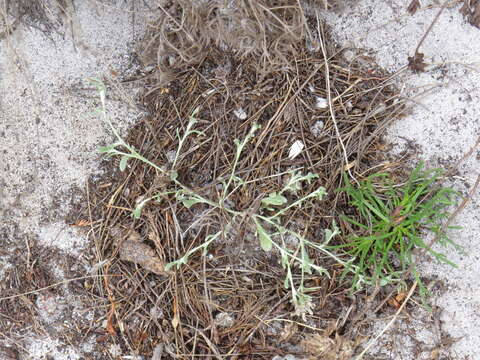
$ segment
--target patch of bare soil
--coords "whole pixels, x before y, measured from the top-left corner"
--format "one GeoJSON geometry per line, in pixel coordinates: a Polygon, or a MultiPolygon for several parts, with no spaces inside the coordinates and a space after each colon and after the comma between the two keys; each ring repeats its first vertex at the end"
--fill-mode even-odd
{"type": "MultiPolygon", "coordinates": [[[[143,162],[130,160],[124,172],[116,171],[112,177],[92,183],[89,187],[89,206],[81,225],[87,225],[95,244],[95,269],[101,277],[92,282],[92,290],[105,310],[105,336],[125,350],[137,354],[186,359],[196,355],[220,358],[270,359],[275,355],[295,354],[308,358],[349,359],[363,339],[359,332],[368,307],[373,306],[366,293],[350,294],[348,278],[339,279],[343,269],[320,251],[310,249],[308,255],[312,262],[327,269],[331,277],[297,272],[291,276],[296,287],[303,282],[312,301],[301,315],[292,303],[291,288],[285,287],[285,271],[278,251],[264,252],[259,245],[251,215],[265,196],[282,188],[291,169],[319,175],[299,191],[300,197],[323,185],[328,194],[323,200],[307,199],[299,209],[291,209],[282,215],[282,225],[300,232],[311,241],[322,243],[325,229],[331,229],[335,220],[345,236],[351,229],[338,218],[340,213],[355,214],[336,189],[342,185],[341,174],[346,171],[359,178],[374,170],[394,170],[399,164],[387,161],[383,155],[386,146],[381,140],[382,133],[404,110],[403,102],[389,82],[390,78],[366,58],[348,61],[328,37],[319,18],[294,1],[262,2],[237,2],[230,6],[220,0],[196,4],[189,1],[175,1],[160,6],[158,19],[152,23],[141,53],[146,66],[152,68],[142,102],[151,115],[130,132],[127,141],[152,162],[167,171],[175,164],[176,178],[197,194],[214,202],[219,199],[235,160],[236,139],[245,140],[254,123],[262,126],[247,145],[236,167],[235,175],[243,181],[228,197],[228,206],[243,215],[234,217],[221,209],[202,204],[185,207],[175,194],[177,189],[171,179],[143,162]],[[185,265],[165,271],[164,264],[178,259],[222,229],[223,235],[210,244],[207,251],[192,254],[185,265]],[[194,129],[201,133],[186,139],[177,162],[171,160],[179,146],[179,134],[183,134],[193,113],[197,120],[194,129]],[[131,216],[140,201],[161,193],[156,200],[148,202],[138,220],[131,216]],[[305,146],[299,157],[289,156],[290,146],[298,140],[305,146]]],[[[284,244],[293,253],[299,251],[299,243],[284,244]]]]}

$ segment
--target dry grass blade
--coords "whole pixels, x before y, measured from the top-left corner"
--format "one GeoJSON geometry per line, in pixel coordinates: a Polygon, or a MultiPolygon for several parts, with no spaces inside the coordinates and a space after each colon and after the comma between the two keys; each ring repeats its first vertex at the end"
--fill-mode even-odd
{"type": "Polygon", "coordinates": [[[359,355],[354,359],[357,360],[361,360],[363,357],[368,351],[375,343],[378,339],[382,337],[385,332],[391,327],[398,317],[398,316],[403,310],[406,305],[413,294],[417,286],[417,282],[414,282],[409,291],[408,294],[401,305],[396,312],[394,316],[384,328],[376,335],[374,339],[372,339],[359,355]]]}
{"type": "Polygon", "coordinates": [[[162,71],[185,69],[189,66],[201,63],[207,55],[212,45],[229,52],[234,52],[240,60],[248,56],[258,56],[257,67],[266,73],[286,67],[291,65],[288,58],[294,53],[296,45],[304,39],[305,27],[303,13],[299,10],[298,1],[286,0],[276,1],[274,5],[270,1],[259,0],[237,1],[217,0],[202,2],[193,2],[186,0],[182,0],[159,5],[161,11],[158,17],[151,25],[142,50],[142,57],[145,64],[157,64],[162,71]]]}
{"type": "MultiPolygon", "coordinates": [[[[325,71],[326,89],[329,109],[334,128],[345,159],[345,167],[350,177],[358,183],[356,179],[352,174],[348,157],[346,149],[340,133],[335,115],[334,108],[332,104],[332,91],[330,83],[330,77],[329,66],[325,47],[324,40],[324,32],[318,27],[318,33],[320,37],[320,43],[325,63],[325,71]]],[[[318,11],[316,11],[317,24],[320,25],[319,16],[318,11]]]]}

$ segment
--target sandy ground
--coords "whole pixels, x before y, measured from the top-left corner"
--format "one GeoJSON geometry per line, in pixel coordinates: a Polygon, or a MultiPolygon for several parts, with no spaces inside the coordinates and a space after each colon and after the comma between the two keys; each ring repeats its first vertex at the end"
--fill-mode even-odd
{"type": "MultiPolygon", "coordinates": [[[[139,22],[134,26],[129,4],[117,0],[118,5],[104,6],[92,1],[79,2],[71,25],[64,29],[65,36],[51,34],[51,39],[37,31],[20,27],[12,35],[0,41],[0,224],[3,250],[0,254],[0,283],[17,259],[24,262],[28,258],[25,245],[31,239],[36,238],[45,251],[76,259],[72,262],[58,260],[49,264],[50,270],[61,280],[70,270],[85,271],[88,258],[85,252],[87,241],[64,222],[65,215],[74,203],[81,201],[87,176],[98,171],[99,157],[95,152],[96,147],[108,141],[106,129],[97,116],[92,113],[98,105],[95,93],[85,79],[89,77],[112,77],[114,73],[133,73],[131,51],[133,43],[140,35],[139,22]]],[[[422,48],[427,62],[432,64],[426,73],[414,74],[405,70],[399,81],[407,96],[435,85],[434,91],[420,99],[409,116],[397,122],[389,134],[397,154],[413,141],[418,147],[418,156],[432,166],[453,164],[474,144],[480,132],[480,77],[478,70],[480,59],[480,30],[466,23],[459,13],[459,5],[445,11],[422,48]]],[[[451,259],[459,265],[458,269],[448,268],[428,261],[421,265],[423,273],[440,280],[447,289],[433,299],[436,306],[434,313],[419,311],[401,319],[374,350],[375,357],[383,359],[437,359],[440,354],[455,359],[476,359],[480,341],[480,286],[478,281],[480,245],[479,241],[480,225],[479,197],[477,193],[455,222],[464,228],[452,234],[453,238],[465,247],[466,254],[449,253],[451,259]],[[448,335],[456,340],[448,351],[441,346],[448,335]]],[[[327,17],[338,39],[344,46],[364,49],[363,53],[374,56],[380,65],[392,71],[402,69],[439,8],[421,9],[412,17],[406,12],[407,0],[360,0],[356,2],[348,1],[341,17],[332,14],[327,17]]],[[[60,341],[58,335],[68,316],[94,320],[83,302],[64,289],[64,296],[46,294],[38,297],[36,320],[47,332],[41,337],[26,329],[23,343],[29,359],[99,359],[98,355],[92,355],[95,347],[94,337],[87,337],[81,347],[60,341]]],[[[109,111],[117,127],[125,129],[139,119],[142,114],[130,104],[137,89],[118,87],[110,92],[109,111]]],[[[465,194],[475,181],[480,166],[476,151],[451,182],[465,194]]],[[[386,324],[379,321],[377,332],[386,324]]],[[[434,2],[420,1],[424,7],[434,2]]],[[[114,353],[118,350],[113,347],[105,350],[114,353]]]]}
{"type": "MultiPolygon", "coordinates": [[[[84,273],[88,258],[86,239],[65,223],[65,216],[74,204],[78,204],[84,197],[86,181],[89,175],[98,173],[100,155],[95,150],[109,139],[105,126],[94,112],[99,107],[98,96],[86,79],[90,77],[115,80],[115,74],[133,75],[136,71],[131,51],[135,40],[141,37],[140,21],[129,12],[132,6],[123,1],[109,2],[109,6],[93,1],[77,1],[74,14],[64,28],[48,35],[21,26],[0,42],[0,222],[2,245],[0,260],[0,282],[15,263],[32,261],[29,247],[36,240],[35,248],[42,248],[42,253],[48,256],[48,269],[55,277],[53,281],[65,279],[73,271],[84,273]]],[[[83,359],[93,348],[91,338],[86,338],[81,349],[62,342],[57,335],[67,325],[68,316],[89,319],[93,316],[82,302],[63,288],[61,297],[48,292],[38,298],[36,305],[39,314],[31,321],[47,332],[40,338],[27,329],[23,334],[24,346],[32,359],[83,359]]],[[[140,112],[131,104],[136,88],[121,86],[117,80],[117,88],[109,91],[109,112],[118,129],[126,129],[140,118],[140,112]]]]}
{"type": "MultiPolygon", "coordinates": [[[[403,68],[408,64],[407,57],[412,55],[419,40],[439,10],[439,1],[420,1],[422,7],[413,17],[405,10],[410,1],[400,0],[379,1],[373,0],[360,0],[356,2],[347,1],[341,16],[330,14],[328,18],[334,34],[342,46],[365,49],[358,52],[347,52],[347,56],[367,54],[374,57],[379,65],[392,72],[404,71],[397,81],[407,95],[414,95],[428,88],[433,88],[430,93],[418,99],[410,115],[398,121],[389,131],[389,140],[395,144],[393,153],[398,154],[409,144],[415,144],[417,157],[426,161],[427,166],[451,166],[475,144],[480,133],[480,30],[468,24],[459,12],[460,3],[444,11],[420,50],[425,56],[425,61],[430,64],[425,73],[415,74],[403,68]]],[[[398,322],[372,353],[383,359],[436,359],[444,357],[450,359],[479,359],[480,340],[480,284],[477,279],[480,272],[480,212],[479,208],[480,196],[477,192],[455,222],[463,230],[450,232],[451,237],[465,248],[465,255],[449,250],[447,255],[458,265],[457,269],[439,265],[430,260],[421,264],[423,274],[444,284],[444,291],[432,299],[435,309],[434,313],[419,311],[398,322]],[[446,351],[448,335],[455,340],[450,351],[446,351]]],[[[480,167],[478,148],[450,182],[465,195],[476,181],[480,167]]],[[[386,322],[378,322],[378,332],[385,326],[386,322]]]]}

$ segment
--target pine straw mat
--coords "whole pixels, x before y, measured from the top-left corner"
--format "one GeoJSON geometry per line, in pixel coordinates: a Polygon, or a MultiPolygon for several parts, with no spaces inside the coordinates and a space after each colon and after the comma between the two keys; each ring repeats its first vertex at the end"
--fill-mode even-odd
{"type": "MultiPolygon", "coordinates": [[[[89,192],[90,216],[96,225],[93,232],[99,274],[108,275],[96,281],[92,289],[98,302],[106,308],[107,334],[122,346],[135,353],[151,356],[154,350],[164,358],[271,359],[274,355],[297,354],[307,358],[348,359],[361,341],[357,324],[367,290],[351,296],[347,277],[341,280],[342,266],[313,247],[306,250],[312,263],[326,269],[328,274],[302,273],[296,265],[291,265],[294,288],[302,282],[309,290],[309,302],[301,312],[292,302],[292,286],[285,287],[286,270],[278,250],[263,251],[251,214],[271,211],[258,207],[262,199],[281,189],[293,172],[319,175],[299,188],[298,194],[285,193],[288,203],[323,186],[327,194],[322,199],[310,198],[281,214],[281,224],[313,242],[322,243],[326,230],[337,224],[341,232],[334,241],[343,242],[351,230],[338,214],[356,215],[341,192],[335,190],[343,185],[342,173],[349,172],[357,178],[394,166],[384,155],[386,145],[381,140],[382,132],[404,112],[404,103],[391,83],[390,76],[379,69],[365,56],[347,60],[326,33],[318,16],[310,16],[291,1],[289,7],[267,7],[259,10],[266,16],[263,41],[247,48],[210,35],[203,37],[195,49],[182,31],[194,38],[200,32],[189,27],[188,11],[178,5],[163,9],[173,23],[184,25],[173,35],[172,24],[158,23],[147,35],[144,55],[153,52],[159,76],[150,75],[142,101],[150,114],[129,133],[126,141],[151,162],[164,169],[165,174],[140,161],[129,161],[125,171],[116,170],[109,176],[91,183],[89,192]],[[171,168],[181,138],[193,113],[197,121],[192,128],[198,132],[186,138],[175,164],[176,179],[194,192],[209,200],[218,201],[233,168],[237,149],[236,140],[245,140],[255,123],[261,126],[246,144],[235,168],[235,180],[225,205],[242,215],[234,216],[222,209],[199,203],[187,208],[179,199],[176,186],[166,174],[171,168]],[[282,38],[284,49],[276,47],[280,27],[273,26],[277,20],[290,26],[301,26],[299,38],[282,38]],[[180,258],[219,231],[220,235],[207,247],[191,254],[185,264],[166,270],[164,265],[180,258]],[[139,219],[132,217],[132,210],[142,201],[160,193],[165,194],[145,204],[139,219]],[[297,157],[290,156],[291,145],[299,141],[305,146],[297,157]],[[158,50],[159,32],[170,41],[171,48],[158,50]]],[[[293,240],[284,244],[294,255],[300,251],[298,243],[293,240]]],[[[195,15],[218,20],[218,16],[204,9],[195,15]]],[[[249,8],[239,15],[249,20],[259,18],[248,13],[249,8]]]]}

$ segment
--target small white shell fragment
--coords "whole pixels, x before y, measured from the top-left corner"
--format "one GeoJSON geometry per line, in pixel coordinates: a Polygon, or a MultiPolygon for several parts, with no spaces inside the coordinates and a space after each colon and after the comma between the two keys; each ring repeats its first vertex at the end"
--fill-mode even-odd
{"type": "Polygon", "coordinates": [[[382,113],[387,110],[387,105],[384,103],[382,103],[378,105],[376,109],[372,112],[371,116],[374,116],[382,113]]]}
{"type": "Polygon", "coordinates": [[[296,356],[289,354],[285,355],[287,356],[281,356],[277,355],[272,358],[272,360],[301,360],[301,359],[296,357],[296,356]]]}
{"type": "Polygon", "coordinates": [[[105,259],[105,260],[98,262],[91,267],[88,272],[90,273],[88,274],[97,274],[98,270],[102,268],[104,265],[110,261],[109,259],[105,259]]]}
{"type": "Polygon", "coordinates": [[[247,115],[243,108],[239,108],[235,110],[234,109],[234,114],[237,118],[241,120],[245,120],[247,117],[247,115]]]}
{"type": "Polygon", "coordinates": [[[349,62],[353,61],[355,57],[355,52],[351,50],[345,50],[343,53],[343,57],[349,62]]]}
{"type": "Polygon", "coordinates": [[[203,93],[202,95],[203,97],[207,97],[212,94],[218,89],[214,88],[212,89],[210,89],[203,93]]]}
{"type": "Polygon", "coordinates": [[[253,283],[253,280],[247,276],[242,276],[241,279],[246,282],[251,283],[253,283]]]}
{"type": "Polygon", "coordinates": [[[327,99],[326,99],[322,97],[316,97],[316,101],[315,106],[317,109],[326,109],[328,107],[328,103],[327,99]]]}
{"type": "Polygon", "coordinates": [[[149,73],[153,71],[157,66],[156,64],[148,64],[144,69],[143,71],[146,73],[149,73]]]}
{"type": "Polygon", "coordinates": [[[228,328],[234,325],[235,320],[234,319],[234,318],[227,313],[225,312],[219,312],[215,317],[215,323],[218,327],[223,328],[228,328]]]}
{"type": "Polygon", "coordinates": [[[304,147],[304,145],[302,141],[298,140],[294,142],[290,148],[289,155],[289,159],[292,160],[298,156],[302,151],[304,147]]]}
{"type": "Polygon", "coordinates": [[[172,55],[168,57],[168,61],[170,66],[171,66],[175,65],[176,61],[176,60],[175,56],[172,55]]]}
{"type": "Polygon", "coordinates": [[[162,309],[156,306],[153,306],[150,310],[149,312],[151,317],[156,320],[160,319],[164,317],[164,314],[162,309]]]}
{"type": "Polygon", "coordinates": [[[317,52],[319,51],[321,47],[320,42],[316,39],[311,39],[313,40],[308,40],[306,46],[308,51],[311,52],[317,52]]]}
{"type": "Polygon", "coordinates": [[[324,127],[324,123],[322,120],[318,120],[312,125],[310,129],[312,134],[316,137],[318,137],[321,133],[324,127]]]}
{"type": "Polygon", "coordinates": [[[137,198],[135,201],[135,205],[137,206],[142,203],[145,199],[145,196],[142,195],[138,197],[137,198]]]}
{"type": "Polygon", "coordinates": [[[169,150],[166,154],[167,161],[170,163],[173,163],[175,159],[176,153],[176,151],[172,150],[170,152],[169,150]]]}
{"type": "Polygon", "coordinates": [[[315,87],[313,85],[309,85],[308,90],[312,93],[316,92],[315,91],[315,87]]]}
{"type": "Polygon", "coordinates": [[[112,357],[116,358],[121,356],[122,355],[122,351],[121,347],[117,344],[111,344],[109,348],[109,351],[112,357]]]}
{"type": "Polygon", "coordinates": [[[351,101],[347,101],[345,104],[346,107],[348,111],[351,111],[353,109],[353,105],[351,101]]]}

